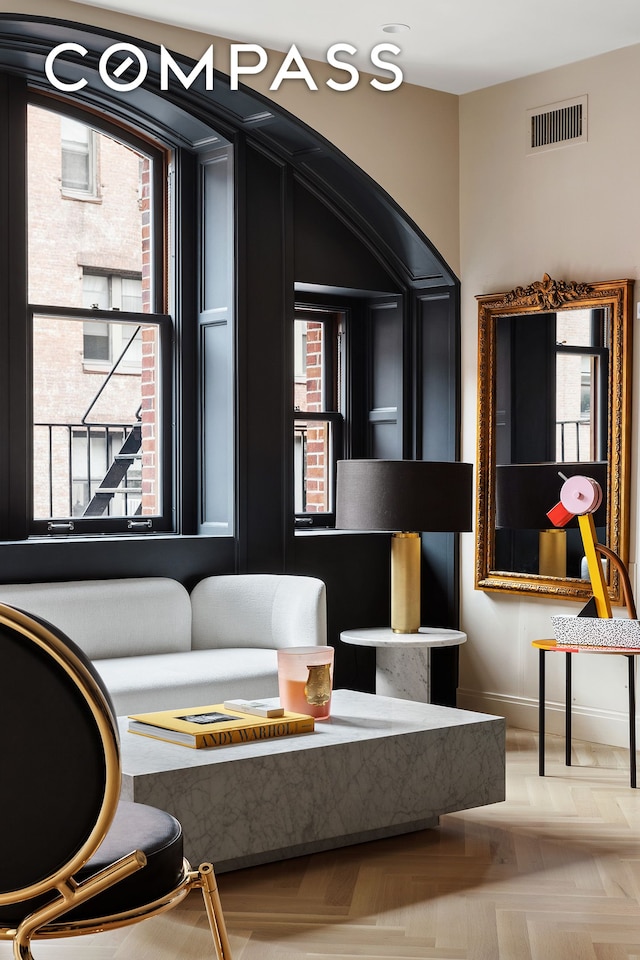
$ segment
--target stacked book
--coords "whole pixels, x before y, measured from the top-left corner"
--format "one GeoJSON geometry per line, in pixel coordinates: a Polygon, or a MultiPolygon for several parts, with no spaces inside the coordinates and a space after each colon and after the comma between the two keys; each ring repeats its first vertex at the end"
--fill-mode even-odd
{"type": "Polygon", "coordinates": [[[238,743],[248,743],[296,734],[308,733],[314,731],[314,718],[308,715],[286,712],[282,708],[273,706],[267,701],[253,701],[231,700],[221,704],[130,715],[128,730],[133,733],[195,748],[212,747],[238,743]]]}

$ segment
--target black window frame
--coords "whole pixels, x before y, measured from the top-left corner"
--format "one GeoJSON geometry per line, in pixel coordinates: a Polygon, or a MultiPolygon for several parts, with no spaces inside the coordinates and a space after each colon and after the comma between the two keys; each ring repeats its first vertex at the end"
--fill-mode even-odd
{"type": "MultiPolygon", "coordinates": [[[[172,521],[172,485],[170,481],[173,444],[171,426],[172,415],[171,390],[161,388],[160,407],[161,411],[160,450],[160,461],[158,469],[161,484],[160,513],[149,516],[111,516],[108,512],[99,516],[75,516],[71,510],[68,515],[55,516],[44,518],[35,518],[30,508],[30,534],[36,536],[65,534],[88,535],[98,533],[155,532],[171,530],[172,521]]],[[[167,314],[118,312],[99,310],[88,311],[78,308],[69,308],[30,304],[28,308],[29,326],[33,330],[33,317],[37,315],[81,321],[89,319],[108,322],[127,323],[156,326],[159,332],[160,361],[159,365],[160,381],[169,387],[171,380],[173,328],[173,317],[167,314]]],[[[115,427],[120,424],[93,424],[88,417],[86,426],[115,427]]],[[[30,396],[32,391],[32,378],[30,365],[27,389],[30,396]]],[[[68,425],[71,429],[85,425],[81,423],[68,425]]],[[[72,483],[71,470],[68,482],[72,483]]]]}
{"type": "MultiPolygon", "coordinates": [[[[346,387],[345,374],[347,363],[347,328],[349,320],[349,309],[343,306],[329,305],[322,301],[297,300],[294,306],[294,324],[298,319],[321,323],[331,330],[331,336],[323,335],[322,371],[323,375],[322,393],[325,400],[322,411],[300,411],[294,407],[292,421],[293,433],[295,437],[296,424],[306,421],[327,422],[330,426],[330,463],[326,471],[330,488],[330,509],[325,511],[314,511],[296,510],[294,505],[294,524],[297,529],[335,527],[335,492],[337,461],[345,456],[346,387]]],[[[294,473],[293,483],[295,486],[295,456],[292,462],[294,473]]]]}
{"type": "Polygon", "coordinates": [[[7,465],[0,482],[0,540],[23,540],[67,536],[118,535],[176,531],[178,472],[176,468],[176,319],[175,304],[169,302],[169,290],[176,286],[176,279],[170,277],[169,252],[173,213],[169,208],[168,178],[175,162],[176,147],[167,139],[149,137],[132,122],[125,122],[106,112],[100,114],[76,97],[43,94],[27,83],[3,74],[10,102],[4,104],[4,119],[11,134],[0,162],[0,172],[7,180],[16,249],[4,251],[6,289],[0,325],[0,337],[5,349],[5,385],[6,408],[0,427],[0,442],[7,465]],[[33,316],[38,314],[69,319],[154,324],[159,328],[161,393],[160,398],[161,450],[158,468],[160,479],[160,510],[155,516],[116,517],[106,514],[94,517],[60,516],[34,518],[33,503],[33,459],[32,372],[33,316]],[[27,115],[31,105],[77,120],[151,158],[151,238],[152,256],[150,297],[153,312],[86,309],[29,302],[28,245],[27,115]]]}

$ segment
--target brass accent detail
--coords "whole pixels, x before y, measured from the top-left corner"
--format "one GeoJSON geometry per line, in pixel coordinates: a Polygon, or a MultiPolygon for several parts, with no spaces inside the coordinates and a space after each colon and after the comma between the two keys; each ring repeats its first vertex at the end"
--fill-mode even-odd
{"type": "Polygon", "coordinates": [[[391,540],[391,627],[394,633],[417,633],[420,625],[420,579],[421,545],[420,534],[412,532],[393,533],[391,540]]]}
{"type": "Polygon", "coordinates": [[[566,578],[566,530],[557,528],[540,531],[539,536],[539,575],[562,578],[566,578]]]}
{"type": "MultiPolygon", "coordinates": [[[[609,413],[607,515],[607,545],[627,564],[629,552],[629,526],[631,419],[630,411],[632,354],[633,281],[628,279],[587,283],[553,281],[546,273],[541,281],[503,293],[478,296],[478,355],[476,535],[475,586],[479,589],[587,602],[591,594],[590,581],[496,570],[494,558],[496,433],[496,321],[501,317],[536,314],[566,306],[573,308],[605,308],[609,315],[609,413]]],[[[622,598],[620,572],[612,566],[609,585],[610,602],[619,604],[622,598]]]]}
{"type": "Polygon", "coordinates": [[[308,665],[307,669],[309,672],[304,691],[306,702],[314,706],[323,706],[328,703],[331,697],[331,671],[329,662],[324,664],[308,665]]]}
{"type": "Polygon", "coordinates": [[[570,281],[558,281],[553,279],[545,273],[541,281],[536,281],[526,287],[518,287],[506,294],[504,298],[504,304],[526,305],[543,310],[554,310],[571,303],[575,305],[575,301],[588,297],[593,289],[592,285],[570,281]]]}

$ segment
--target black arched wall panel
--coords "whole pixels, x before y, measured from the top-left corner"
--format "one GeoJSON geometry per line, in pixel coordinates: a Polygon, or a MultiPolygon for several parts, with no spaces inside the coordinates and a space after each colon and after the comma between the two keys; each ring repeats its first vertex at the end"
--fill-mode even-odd
{"type": "Polygon", "coordinates": [[[294,218],[294,267],[296,284],[315,284],[333,286],[365,291],[395,291],[399,289],[398,284],[364,243],[315,195],[296,179],[293,192],[294,218]]]}
{"type": "Polygon", "coordinates": [[[292,380],[288,358],[292,341],[293,284],[286,278],[291,274],[287,262],[287,178],[284,164],[265,156],[261,150],[248,147],[246,151],[244,192],[245,202],[242,277],[239,293],[239,332],[238,437],[241,502],[239,507],[240,565],[248,571],[283,573],[286,567],[286,508],[289,486],[288,474],[291,464],[290,420],[292,404],[292,380]]]}
{"type": "MultiPolygon", "coordinates": [[[[165,92],[160,89],[160,49],[141,37],[132,37],[81,23],[35,16],[0,13],[0,66],[28,79],[38,89],[52,93],[44,72],[45,57],[56,44],[72,41],[85,47],[89,53],[83,58],[58,59],[55,73],[69,83],[81,76],[88,82],[79,95],[83,102],[122,120],[137,122],[142,130],[162,137],[169,132],[179,145],[188,146],[207,138],[214,128],[221,136],[233,139],[240,130],[250,140],[282,158],[322,192],[381,254],[383,259],[411,285],[456,286],[459,281],[430,241],[395,201],[345,155],[305,123],[260,94],[247,88],[231,91],[228,77],[216,70],[214,90],[206,90],[202,72],[188,90],[175,83],[165,92]],[[132,41],[145,55],[149,70],[144,84],[126,93],[106,89],[98,73],[99,56],[115,41],[132,41]]],[[[194,68],[194,61],[172,50],[173,57],[186,75],[194,68]]]]}

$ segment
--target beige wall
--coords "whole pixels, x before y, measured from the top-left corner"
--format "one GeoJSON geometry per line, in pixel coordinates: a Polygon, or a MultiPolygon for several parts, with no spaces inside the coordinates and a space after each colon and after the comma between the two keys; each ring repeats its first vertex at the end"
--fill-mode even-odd
{"type": "MultiPolygon", "coordinates": [[[[385,93],[373,89],[362,73],[359,85],[352,91],[336,92],[325,86],[324,81],[331,74],[326,64],[309,64],[319,89],[311,92],[303,81],[285,81],[277,92],[269,93],[268,86],[284,55],[273,53],[274,68],[255,78],[247,77],[247,83],[294,114],[337,146],[387,191],[411,216],[432,242],[455,273],[459,270],[458,147],[458,97],[403,83],[397,90],[385,93]]],[[[216,68],[228,73],[228,40],[122,15],[67,0],[19,0],[20,13],[42,15],[98,25],[155,43],[197,59],[213,42],[216,68]]],[[[17,8],[10,0],[3,0],[0,9],[11,11],[17,8]]],[[[214,7],[210,19],[215,20],[214,7]]]]}
{"type": "MultiPolygon", "coordinates": [[[[506,290],[541,278],[545,271],[557,279],[588,281],[640,277],[640,178],[638,168],[640,149],[640,45],[573,65],[464,96],[460,99],[461,259],[463,317],[463,459],[475,459],[476,416],[477,308],[474,295],[506,290]],[[585,94],[589,97],[589,141],[529,157],[525,155],[526,110],[585,94]]],[[[460,704],[504,713],[520,725],[537,728],[537,657],[529,641],[551,635],[550,613],[576,613],[580,607],[539,599],[526,599],[473,590],[473,537],[465,535],[463,547],[463,627],[471,637],[462,655],[460,704]]],[[[626,744],[626,661],[623,657],[574,657],[574,700],[576,712],[576,735],[626,744]]],[[[564,701],[563,657],[548,666],[551,700],[564,701]]],[[[636,560],[636,483],[632,484],[632,560],[636,560]]],[[[560,732],[563,714],[558,708],[552,718],[560,732]]],[[[632,471],[636,477],[635,426],[632,471]]],[[[638,424],[636,391],[633,423],[638,424]]]]}

